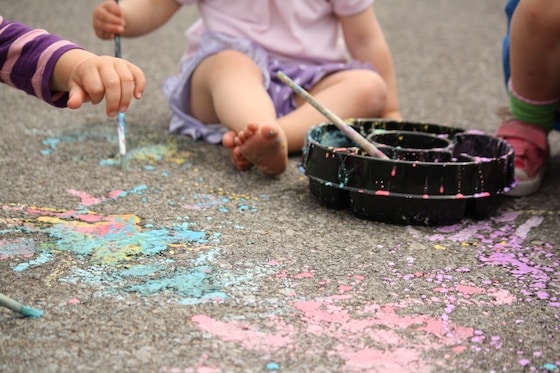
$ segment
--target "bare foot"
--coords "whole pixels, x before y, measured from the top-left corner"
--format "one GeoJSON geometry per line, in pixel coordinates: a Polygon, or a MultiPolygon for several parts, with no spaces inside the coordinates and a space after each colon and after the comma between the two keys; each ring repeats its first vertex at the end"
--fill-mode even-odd
{"type": "Polygon", "coordinates": [[[240,170],[246,170],[252,167],[252,163],[250,162],[242,155],[239,147],[235,145],[235,141],[236,133],[233,131],[228,131],[223,135],[222,140],[222,145],[226,148],[230,150],[230,154],[232,162],[235,167],[240,170]]]}
{"type": "Polygon", "coordinates": [[[261,125],[255,124],[248,124],[245,130],[239,132],[235,138],[234,141],[240,150],[241,155],[247,160],[253,164],[260,170],[266,174],[272,176],[276,176],[285,171],[288,163],[287,140],[283,131],[277,124],[265,124],[261,125]]]}

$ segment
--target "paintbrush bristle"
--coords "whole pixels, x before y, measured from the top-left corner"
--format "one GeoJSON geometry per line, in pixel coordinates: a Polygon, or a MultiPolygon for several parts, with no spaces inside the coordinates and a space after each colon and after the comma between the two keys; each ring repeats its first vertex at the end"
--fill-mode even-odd
{"type": "Polygon", "coordinates": [[[43,316],[43,311],[30,307],[31,306],[22,305],[22,306],[19,312],[22,315],[26,317],[34,318],[38,318],[43,316]]]}
{"type": "Polygon", "coordinates": [[[35,318],[43,316],[43,311],[35,309],[31,307],[22,304],[12,299],[5,295],[0,293],[0,306],[3,306],[9,309],[26,317],[35,318]]]}

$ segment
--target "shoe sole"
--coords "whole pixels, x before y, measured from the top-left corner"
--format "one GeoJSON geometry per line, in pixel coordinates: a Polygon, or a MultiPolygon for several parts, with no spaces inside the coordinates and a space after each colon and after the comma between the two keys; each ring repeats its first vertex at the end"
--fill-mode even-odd
{"type": "Polygon", "coordinates": [[[520,197],[527,196],[533,194],[539,190],[542,184],[542,181],[544,177],[547,167],[543,167],[539,173],[532,179],[528,180],[519,180],[518,178],[518,183],[516,187],[510,191],[505,193],[506,196],[513,197],[520,197]]]}

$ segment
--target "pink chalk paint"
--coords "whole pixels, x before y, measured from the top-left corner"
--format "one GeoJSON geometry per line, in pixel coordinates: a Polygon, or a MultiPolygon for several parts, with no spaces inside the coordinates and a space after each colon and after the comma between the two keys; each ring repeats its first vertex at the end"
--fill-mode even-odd
{"type": "Polygon", "coordinates": [[[381,190],[377,190],[376,192],[375,190],[375,195],[386,196],[390,196],[390,192],[388,191],[381,190]]]}
{"type": "Polygon", "coordinates": [[[299,279],[306,279],[313,278],[314,276],[314,274],[310,272],[305,272],[301,273],[294,275],[294,278],[299,279]]]}
{"type": "Polygon", "coordinates": [[[94,197],[91,195],[85,192],[77,191],[72,189],[68,189],[67,191],[68,193],[81,199],[81,205],[86,206],[91,206],[96,205],[102,203],[103,200],[99,198],[94,197]]]}
{"type": "Polygon", "coordinates": [[[292,327],[280,321],[274,327],[282,329],[268,333],[264,331],[260,331],[253,325],[234,322],[225,322],[217,320],[205,315],[200,314],[192,317],[192,321],[200,329],[218,337],[227,342],[235,342],[239,343],[246,348],[257,351],[267,351],[280,349],[290,346],[293,342],[293,334],[292,327]]]}
{"type": "Polygon", "coordinates": [[[459,345],[452,348],[452,350],[453,352],[458,353],[464,352],[467,348],[467,347],[463,345],[459,345]]]}
{"type": "Polygon", "coordinates": [[[338,287],[338,291],[342,294],[352,290],[353,288],[352,286],[344,285],[339,285],[338,287]]]}
{"type": "Polygon", "coordinates": [[[346,360],[345,367],[345,371],[365,371],[373,369],[377,372],[401,372],[405,371],[412,372],[429,372],[433,368],[424,363],[421,359],[416,350],[399,347],[394,349],[388,350],[364,349],[354,352],[344,351],[340,351],[339,355],[346,360]]]}
{"type": "Polygon", "coordinates": [[[479,288],[471,286],[462,285],[458,285],[455,287],[457,291],[463,294],[471,295],[474,294],[483,294],[487,291],[483,288],[479,288]]]}

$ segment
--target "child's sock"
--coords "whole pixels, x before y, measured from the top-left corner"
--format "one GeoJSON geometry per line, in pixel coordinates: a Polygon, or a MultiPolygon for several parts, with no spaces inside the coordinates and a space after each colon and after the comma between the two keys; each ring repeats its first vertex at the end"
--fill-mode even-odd
{"type": "Polygon", "coordinates": [[[510,79],[508,86],[510,109],[515,118],[524,122],[537,125],[542,128],[547,132],[549,132],[553,129],[553,125],[555,114],[559,107],[560,99],[558,98],[553,100],[541,101],[530,100],[522,96],[516,92],[510,79]]]}

